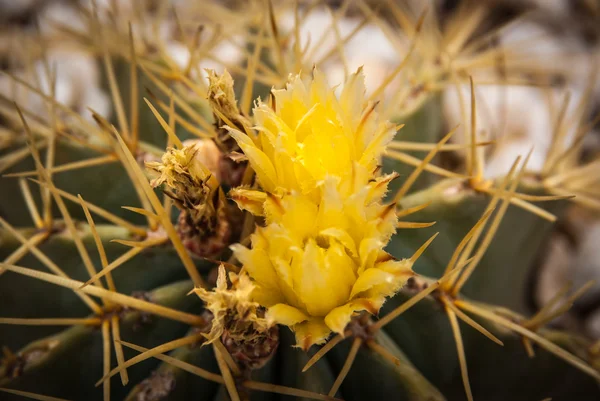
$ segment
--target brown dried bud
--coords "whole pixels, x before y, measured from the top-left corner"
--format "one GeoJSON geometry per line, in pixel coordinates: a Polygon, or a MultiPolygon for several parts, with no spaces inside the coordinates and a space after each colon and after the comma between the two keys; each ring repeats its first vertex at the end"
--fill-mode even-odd
{"type": "Polygon", "coordinates": [[[194,220],[193,215],[186,210],[182,210],[178,218],[177,229],[179,235],[185,247],[194,254],[203,257],[213,257],[217,256],[229,245],[232,232],[230,223],[227,214],[227,208],[223,192],[219,189],[218,204],[213,218],[205,218],[198,220],[194,220]]]}
{"type": "Polygon", "coordinates": [[[234,273],[228,274],[232,285],[228,285],[227,275],[223,266],[221,264],[216,288],[209,292],[201,287],[194,290],[206,305],[206,309],[212,312],[213,316],[211,331],[206,335],[208,344],[220,339],[234,359],[246,370],[257,369],[265,365],[274,354],[279,343],[279,329],[264,318],[264,308],[252,300],[252,293],[255,287],[250,278],[245,274],[238,275],[234,273]]]}
{"type": "Polygon", "coordinates": [[[225,125],[239,130],[244,133],[251,125],[247,118],[239,110],[235,96],[232,77],[226,70],[220,75],[213,70],[207,70],[209,83],[208,96],[209,103],[213,111],[217,133],[216,143],[227,154],[241,151],[236,142],[230,136],[227,130],[223,129],[225,125]]]}
{"type": "Polygon", "coordinates": [[[155,187],[163,184],[163,192],[174,200],[176,205],[181,211],[178,222],[178,231],[186,247],[196,255],[206,257],[214,257],[227,247],[231,234],[226,200],[217,178],[219,174],[213,174],[205,164],[218,166],[219,162],[215,159],[220,153],[211,152],[211,147],[208,142],[195,141],[180,149],[169,148],[162,157],[161,162],[146,163],[147,167],[161,174],[150,183],[155,187]]]}
{"type": "Polygon", "coordinates": [[[279,330],[278,326],[273,326],[267,332],[260,336],[255,336],[247,340],[241,340],[233,338],[227,330],[222,334],[221,340],[228,351],[238,364],[245,370],[253,370],[262,368],[270,359],[274,354],[279,344],[279,330]]]}

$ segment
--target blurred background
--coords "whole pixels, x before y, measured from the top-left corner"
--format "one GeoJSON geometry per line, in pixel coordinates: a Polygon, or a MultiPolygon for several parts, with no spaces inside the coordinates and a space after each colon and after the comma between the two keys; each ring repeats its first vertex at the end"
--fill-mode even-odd
{"type": "MultiPolygon", "coordinates": [[[[532,311],[548,303],[556,294],[568,295],[567,283],[577,289],[593,278],[596,282],[568,313],[552,323],[559,327],[568,327],[600,340],[600,203],[596,200],[600,194],[600,132],[595,121],[600,109],[600,84],[596,78],[600,56],[600,0],[484,0],[472,2],[454,0],[310,1],[272,1],[273,11],[289,52],[300,49],[303,56],[292,61],[297,71],[309,72],[314,64],[327,73],[330,83],[341,83],[347,73],[363,66],[367,79],[367,91],[381,97],[388,117],[399,122],[435,97],[436,114],[429,114],[435,136],[415,139],[433,143],[456,124],[469,125],[470,118],[468,76],[476,83],[477,121],[481,141],[493,141],[485,150],[484,178],[491,179],[505,175],[516,157],[533,150],[527,169],[531,175],[542,175],[553,155],[553,142],[578,149],[576,157],[588,166],[574,193],[577,197],[560,217],[537,258],[528,281],[527,304],[532,311]],[[392,80],[387,79],[411,54],[409,62],[392,80]],[[443,75],[439,73],[451,59],[452,64],[443,75]]],[[[68,126],[74,111],[91,122],[93,110],[113,122],[120,119],[103,63],[107,54],[126,57],[130,51],[130,33],[135,38],[136,50],[148,69],[154,66],[164,77],[170,70],[205,85],[206,69],[227,70],[242,77],[249,50],[246,45],[248,26],[257,27],[252,9],[266,5],[263,1],[107,0],[0,0],[0,135],[0,152],[22,141],[11,128],[15,123],[12,102],[16,102],[41,125],[68,126]],[[44,96],[53,96],[66,109],[52,110],[44,96]],[[101,38],[96,34],[99,24],[105,27],[101,38]]],[[[255,77],[256,93],[267,94],[270,87],[284,84],[286,79],[265,69],[255,77]]],[[[446,169],[459,171],[464,165],[464,152],[445,152],[436,162],[446,169]]],[[[146,132],[161,130],[151,114],[139,123],[146,132]]],[[[264,55],[265,65],[277,65],[277,61],[268,58],[288,57],[287,50],[264,55]]],[[[15,157],[0,157],[0,169],[6,170],[18,161],[15,157]]],[[[114,67],[119,80],[128,67],[116,62],[114,67]]],[[[206,100],[189,92],[192,103],[206,100]]],[[[126,79],[116,83],[123,89],[129,85],[126,79]]],[[[453,141],[461,143],[463,135],[455,135],[453,141]]]]}

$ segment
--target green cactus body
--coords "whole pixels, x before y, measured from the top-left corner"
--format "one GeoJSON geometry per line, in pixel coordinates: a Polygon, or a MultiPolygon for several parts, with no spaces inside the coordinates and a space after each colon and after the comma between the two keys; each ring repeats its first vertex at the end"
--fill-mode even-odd
{"type": "MultiPolygon", "coordinates": [[[[453,16],[442,34],[450,42],[442,54],[431,14],[415,18],[391,1],[386,16],[362,1],[341,10],[377,20],[376,27],[412,38],[406,50],[410,63],[389,72],[382,86],[365,95],[360,82],[365,72],[345,71],[346,85],[336,96],[333,87],[319,93],[330,60],[336,51],[317,57],[295,43],[310,6],[291,7],[285,2],[253,2],[228,8],[209,1],[174,14],[161,7],[145,15],[156,25],[176,21],[190,53],[187,66],[179,66],[165,43],[153,33],[138,32],[139,19],[130,28],[117,13],[107,22],[104,10],[80,10],[90,30],[63,32],[103,65],[114,108],[113,119],[94,113],[92,121],[45,95],[50,118],[37,117],[25,104],[13,104],[3,93],[0,113],[10,135],[6,145],[0,141],[0,203],[0,286],[0,399],[161,401],[166,400],[489,400],[598,400],[598,346],[585,336],[548,327],[556,310],[565,312],[579,294],[533,314],[527,296],[530,274],[554,220],[562,215],[570,194],[583,190],[564,176],[585,170],[572,152],[553,144],[550,166],[534,175],[517,162],[499,179],[484,178],[482,149],[489,144],[477,136],[476,120],[464,121],[464,147],[445,136],[439,88],[460,83],[471,73],[466,58],[486,52],[449,33],[461,19],[475,25],[484,21],[485,10],[474,4],[453,16]],[[357,265],[348,288],[354,289],[365,271],[373,269],[389,278],[355,294],[338,290],[343,274],[296,276],[284,286],[252,264],[279,252],[274,241],[302,230],[311,207],[324,211],[330,181],[335,195],[369,217],[363,227],[331,227],[307,234],[295,246],[306,261],[311,251],[330,256],[311,259],[334,270],[334,259],[357,265]],[[208,72],[208,83],[198,65],[218,56],[218,45],[242,34],[240,61],[226,63],[225,73],[208,72]],[[320,142],[312,155],[301,124],[312,124],[313,136],[354,134],[350,157],[351,167],[340,169],[346,151],[337,140],[320,142]],[[312,108],[286,102],[299,94],[301,82],[310,82],[312,108]],[[370,201],[356,202],[354,188],[363,179],[370,201]],[[203,28],[190,33],[187,23],[206,13],[203,28]],[[445,166],[443,156],[465,157],[456,168],[445,166]],[[296,31],[281,24],[288,12],[294,17],[296,31]],[[375,237],[373,257],[363,257],[364,247],[375,237]],[[352,308],[347,315],[333,315],[333,309],[352,308]],[[289,160],[276,158],[292,149],[296,152],[289,160]],[[312,286],[323,282],[316,299],[312,286]],[[290,129],[288,121],[301,121],[290,129]]],[[[597,206],[598,198],[589,195],[581,203],[597,206]]],[[[462,33],[477,41],[474,26],[462,33]]],[[[295,272],[294,258],[280,262],[295,272]]],[[[338,49],[347,42],[335,35],[338,49]]],[[[325,211],[310,220],[325,219],[325,211]]]]}

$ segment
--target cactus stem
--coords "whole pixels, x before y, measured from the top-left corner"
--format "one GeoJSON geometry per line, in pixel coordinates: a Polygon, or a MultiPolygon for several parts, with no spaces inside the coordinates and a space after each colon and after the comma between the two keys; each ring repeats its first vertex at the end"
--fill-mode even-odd
{"type": "Polygon", "coordinates": [[[238,393],[236,384],[232,375],[232,373],[229,369],[229,367],[220,351],[217,346],[213,346],[216,359],[228,392],[232,401],[241,401],[240,397],[238,393]]]}
{"type": "Polygon", "coordinates": [[[16,395],[35,400],[44,401],[69,401],[64,399],[48,396],[17,390],[2,388],[0,388],[0,392],[16,395]]]}
{"type": "Polygon", "coordinates": [[[333,397],[337,392],[342,384],[343,381],[350,370],[355,359],[358,351],[363,342],[362,338],[358,337],[355,337],[352,344],[350,351],[346,359],[340,372],[328,394],[329,396],[333,397]]]}
{"type": "Polygon", "coordinates": [[[113,376],[123,370],[155,356],[181,347],[203,341],[204,338],[202,333],[196,334],[177,339],[160,345],[142,353],[128,360],[123,364],[113,369],[102,377],[95,385],[98,386],[108,380],[113,376]]]}
{"type": "Polygon", "coordinates": [[[537,344],[542,348],[594,378],[600,381],[600,373],[579,358],[553,343],[528,329],[501,316],[496,313],[486,310],[484,308],[463,300],[457,300],[455,303],[456,306],[463,310],[474,314],[517,333],[529,339],[537,344]]]}
{"type": "Polygon", "coordinates": [[[325,356],[325,354],[335,347],[338,344],[346,338],[346,336],[351,334],[348,330],[343,335],[339,334],[330,340],[313,355],[303,368],[301,372],[305,372],[323,357],[325,356]]]}
{"type": "Polygon", "coordinates": [[[453,310],[446,306],[445,311],[448,316],[450,324],[452,329],[453,335],[455,339],[457,351],[461,372],[462,379],[465,390],[466,396],[469,401],[473,401],[473,397],[469,381],[465,351],[462,337],[458,323],[457,317],[453,310]]]}

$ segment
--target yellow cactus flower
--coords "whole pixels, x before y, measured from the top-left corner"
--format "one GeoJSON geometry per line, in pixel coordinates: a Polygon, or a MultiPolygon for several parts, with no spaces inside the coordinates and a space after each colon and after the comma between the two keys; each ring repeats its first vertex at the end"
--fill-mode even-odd
{"type": "Polygon", "coordinates": [[[396,260],[383,250],[397,226],[396,205],[382,205],[389,182],[397,175],[377,176],[381,153],[396,131],[388,121],[380,121],[373,104],[366,104],[364,78],[360,70],[348,78],[338,99],[321,74],[315,69],[312,81],[306,85],[299,77],[292,78],[284,90],[273,91],[271,106],[258,101],[254,110],[255,138],[229,127],[230,134],[238,143],[256,174],[261,189],[235,188],[229,194],[241,208],[264,217],[266,227],[259,227],[252,236],[252,249],[237,244],[231,247],[256,285],[252,298],[268,309],[266,317],[271,322],[289,326],[295,331],[297,344],[306,349],[312,345],[323,342],[332,332],[343,333],[355,312],[365,310],[376,315],[387,297],[396,293],[413,274],[411,260],[396,260]]]}
{"type": "MultiPolygon", "coordinates": [[[[394,126],[386,121],[381,121],[374,109],[376,104],[366,104],[364,77],[360,69],[349,77],[344,86],[339,100],[321,73],[315,68],[312,81],[306,85],[299,76],[291,77],[285,89],[272,91],[271,105],[258,101],[253,111],[255,128],[259,132],[254,139],[236,128],[229,128],[230,135],[234,138],[248,159],[257,176],[261,187],[267,192],[281,194],[292,189],[318,198],[317,189],[326,176],[339,176],[343,182],[357,182],[356,176],[369,177],[377,167],[383,149],[395,134],[394,126]]],[[[341,188],[347,197],[354,189],[347,186],[341,188]]]]}
{"type": "Polygon", "coordinates": [[[252,298],[262,305],[268,307],[267,318],[272,322],[290,326],[296,333],[297,344],[306,349],[312,345],[324,341],[331,332],[343,333],[354,312],[364,310],[376,315],[387,296],[395,294],[413,274],[411,260],[396,260],[382,250],[395,230],[397,219],[394,205],[385,206],[381,204],[380,186],[386,187],[391,177],[387,176],[367,184],[353,196],[344,199],[337,188],[340,178],[326,177],[322,190],[322,197],[316,205],[309,196],[295,192],[279,197],[269,194],[263,205],[266,226],[258,229],[252,236],[252,249],[233,244],[232,249],[256,285],[252,298]]]}

